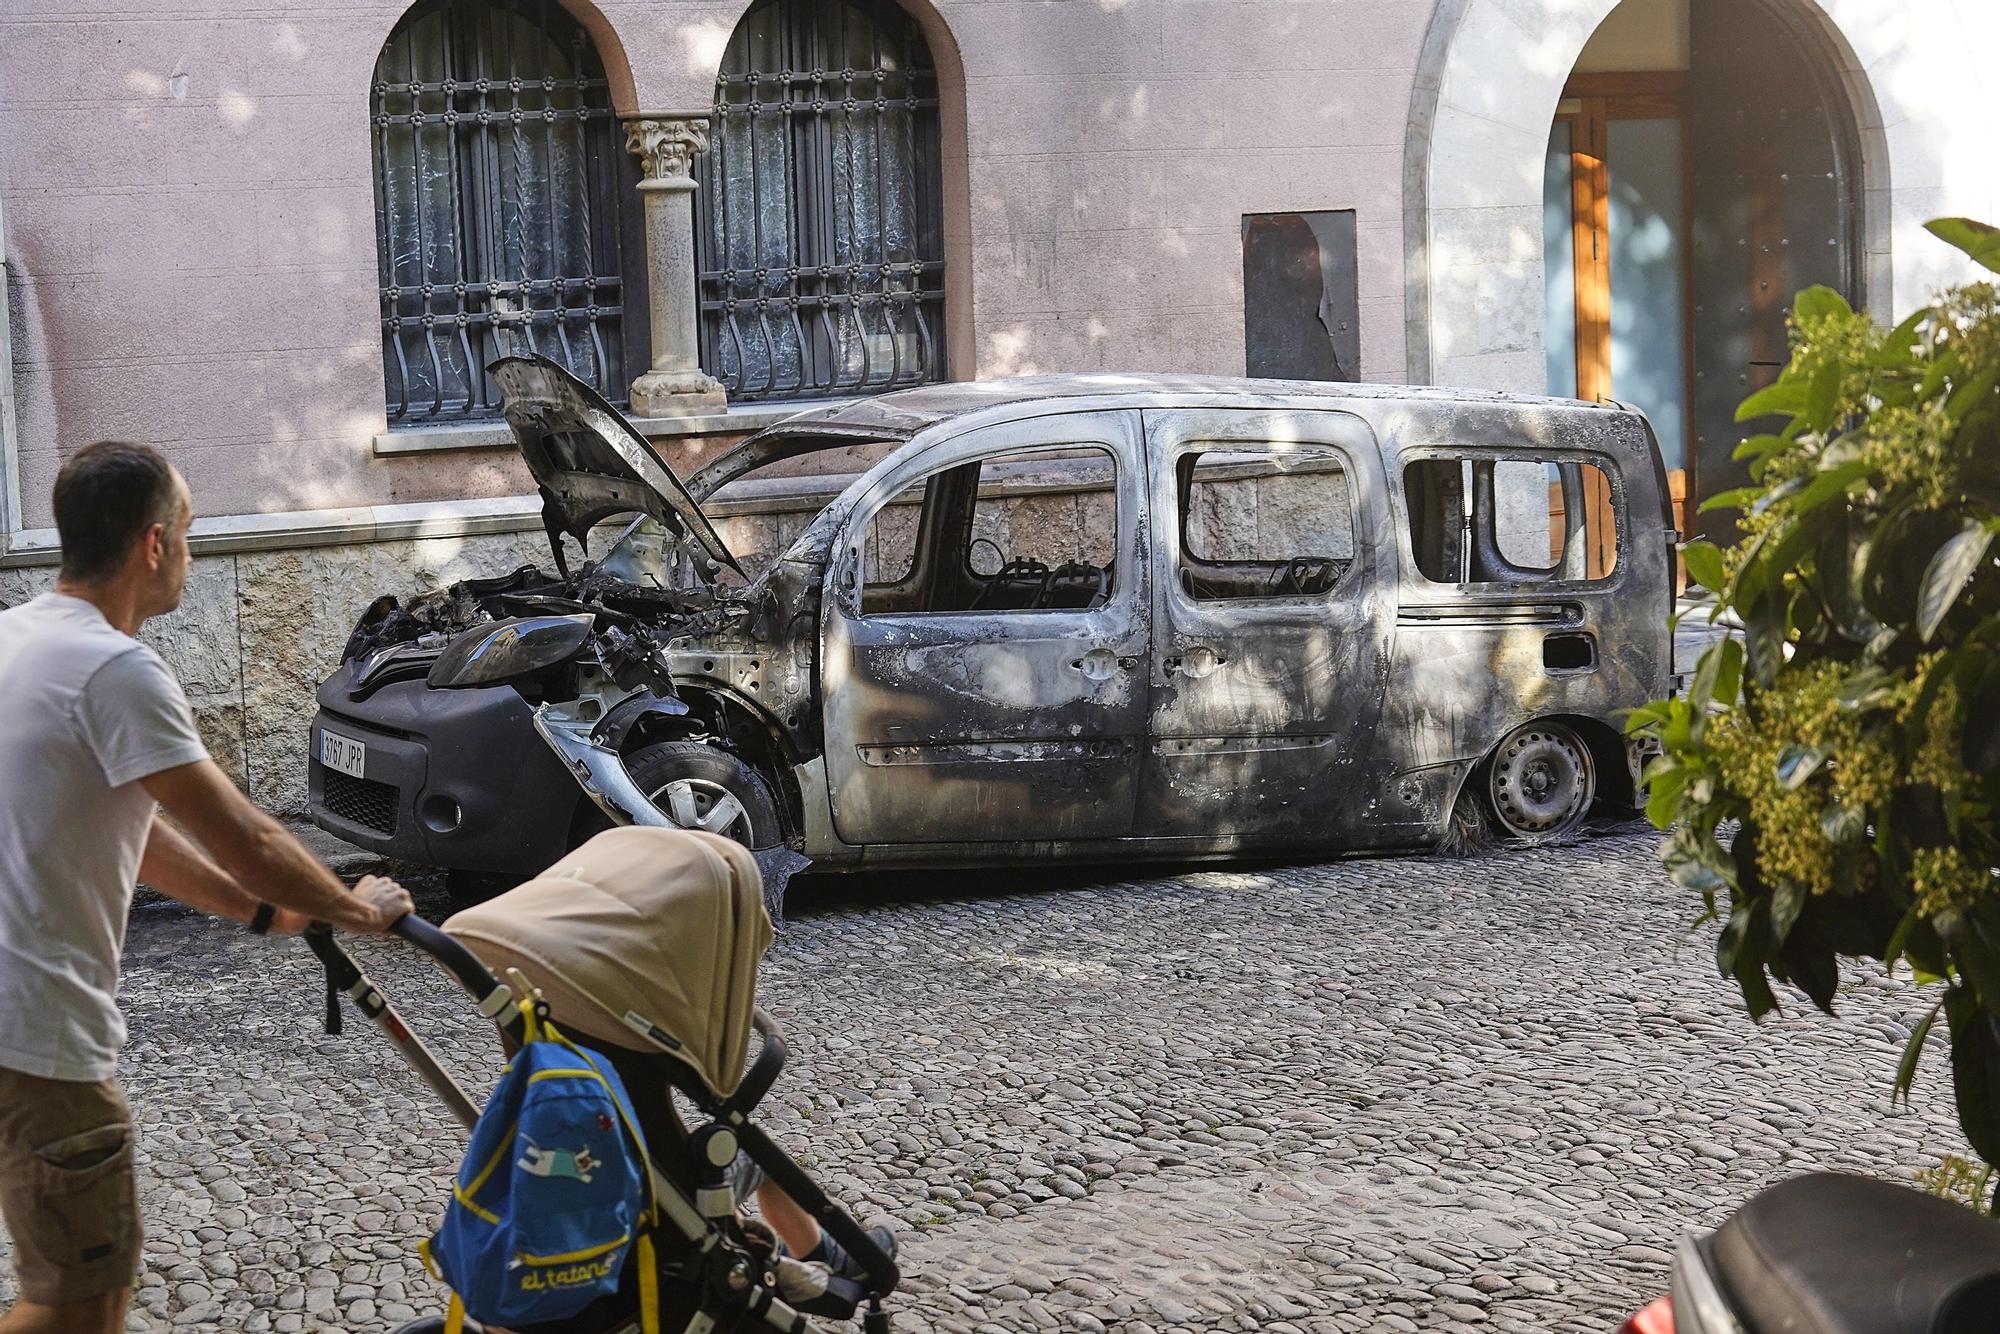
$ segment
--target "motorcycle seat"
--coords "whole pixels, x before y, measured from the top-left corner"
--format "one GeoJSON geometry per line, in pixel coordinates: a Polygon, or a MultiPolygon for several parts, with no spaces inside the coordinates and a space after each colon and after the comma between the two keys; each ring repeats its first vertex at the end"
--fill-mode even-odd
{"type": "Polygon", "coordinates": [[[1987,1334],[2000,1328],[2000,1224],[1966,1207],[1901,1186],[1846,1174],[1816,1173],[1787,1180],[1753,1198],[1707,1240],[1712,1269],[1747,1331],[1817,1334],[1987,1334]]]}

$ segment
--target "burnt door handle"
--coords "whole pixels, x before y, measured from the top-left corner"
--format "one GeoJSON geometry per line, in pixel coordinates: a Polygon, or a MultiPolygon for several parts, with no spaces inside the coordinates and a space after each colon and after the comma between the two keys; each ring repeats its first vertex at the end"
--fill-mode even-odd
{"type": "Polygon", "coordinates": [[[1182,654],[1169,656],[1163,660],[1163,666],[1168,673],[1178,672],[1192,679],[1202,679],[1212,674],[1228,661],[1227,657],[1208,646],[1196,644],[1188,647],[1182,654]]]}
{"type": "Polygon", "coordinates": [[[1109,648],[1097,647],[1069,663],[1071,668],[1080,672],[1090,681],[1103,681],[1109,679],[1116,674],[1127,660],[1122,659],[1109,648]]]}

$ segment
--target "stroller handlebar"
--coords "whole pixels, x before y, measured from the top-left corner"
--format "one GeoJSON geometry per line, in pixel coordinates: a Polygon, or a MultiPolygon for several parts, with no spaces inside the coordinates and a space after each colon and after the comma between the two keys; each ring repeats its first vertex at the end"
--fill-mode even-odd
{"type": "Polygon", "coordinates": [[[750,1068],[742,1077],[736,1089],[724,1104],[725,1109],[735,1109],[746,1115],[755,1107],[770,1090],[789,1058],[789,1050],[781,1029],[771,1017],[760,1007],[753,1010],[752,1019],[753,1027],[762,1039],[761,1046],[750,1068]]]}
{"type": "Polygon", "coordinates": [[[390,933],[402,938],[431,956],[458,980],[462,986],[478,1000],[483,1001],[502,985],[471,952],[433,924],[413,913],[408,913],[389,926],[390,933]]]}

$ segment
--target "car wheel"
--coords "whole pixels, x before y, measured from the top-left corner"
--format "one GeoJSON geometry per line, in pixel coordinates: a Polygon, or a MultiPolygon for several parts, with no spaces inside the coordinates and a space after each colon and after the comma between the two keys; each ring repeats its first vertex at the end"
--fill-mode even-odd
{"type": "Polygon", "coordinates": [[[1596,794],[1596,776],[1591,751],[1581,737],[1566,724],[1542,720],[1519,727],[1502,740],[1487,762],[1484,787],[1488,808],[1502,832],[1514,842],[1538,843],[1558,838],[1577,830],[1589,816],[1596,794]]]}
{"type": "Polygon", "coordinates": [[[724,835],[754,850],[775,846],[783,840],[776,805],[764,780],[735,755],[699,743],[674,741],[643,746],[627,757],[627,770],[660,812],[677,827],[724,835]]]}

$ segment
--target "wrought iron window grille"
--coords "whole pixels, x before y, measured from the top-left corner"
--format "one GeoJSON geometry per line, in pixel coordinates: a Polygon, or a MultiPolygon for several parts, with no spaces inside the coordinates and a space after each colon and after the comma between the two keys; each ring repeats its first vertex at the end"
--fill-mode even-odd
{"type": "Polygon", "coordinates": [[[763,0],[744,16],[730,42],[717,83],[710,149],[696,161],[701,362],[735,401],[878,393],[944,378],[944,285],[937,77],[916,22],[890,0],[763,0]]]}
{"type": "Polygon", "coordinates": [[[623,255],[636,252],[636,169],[623,150],[605,71],[589,35],[553,0],[425,0],[404,15],[378,57],[370,94],[386,401],[392,426],[495,416],[499,393],[483,368],[496,357],[523,350],[549,354],[616,403],[628,396],[632,365],[645,363],[644,319],[628,334],[624,311],[644,299],[643,282],[626,277],[623,255]]]}

